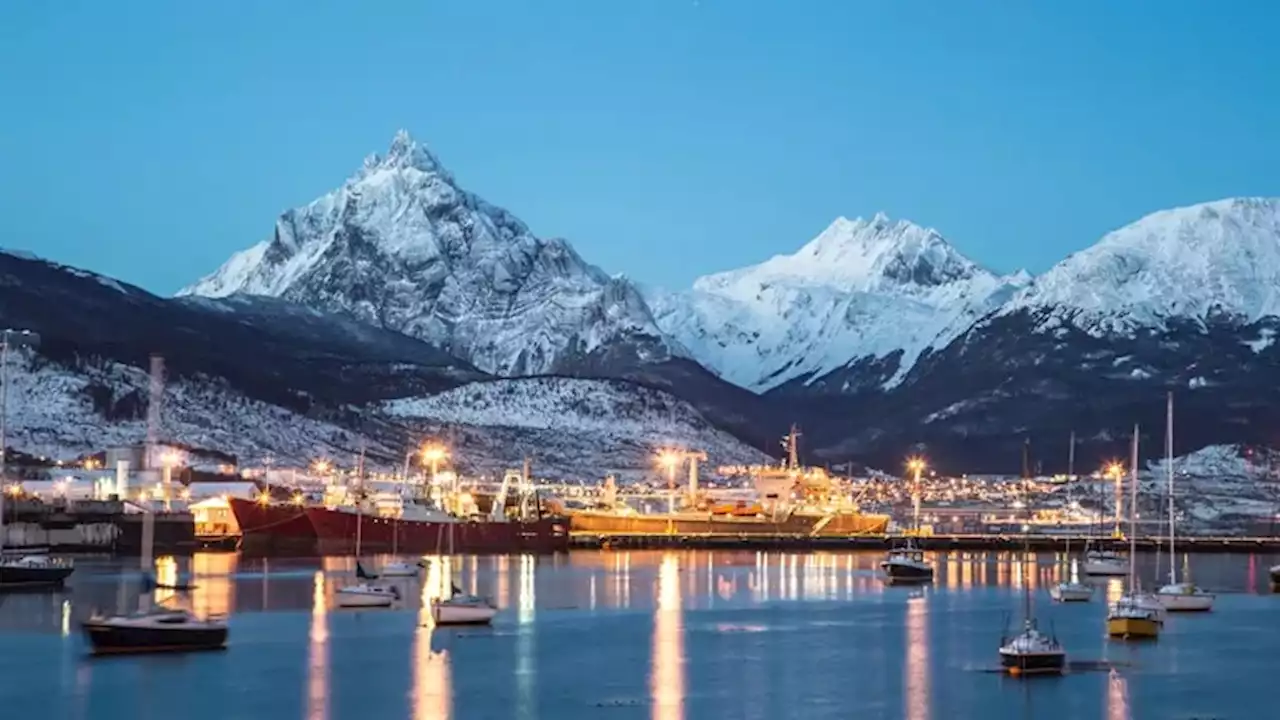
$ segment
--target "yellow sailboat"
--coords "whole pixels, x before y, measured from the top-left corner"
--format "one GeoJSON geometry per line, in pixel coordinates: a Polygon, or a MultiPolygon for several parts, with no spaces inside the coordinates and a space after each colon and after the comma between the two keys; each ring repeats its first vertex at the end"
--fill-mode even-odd
{"type": "Polygon", "coordinates": [[[1139,594],[1135,568],[1136,546],[1136,531],[1135,514],[1137,494],[1138,436],[1138,426],[1135,425],[1132,445],[1131,480],[1129,576],[1128,591],[1117,600],[1109,609],[1106,623],[1108,635],[1113,638],[1132,639],[1153,639],[1158,637],[1162,622],[1159,610],[1142,601],[1139,594]]]}

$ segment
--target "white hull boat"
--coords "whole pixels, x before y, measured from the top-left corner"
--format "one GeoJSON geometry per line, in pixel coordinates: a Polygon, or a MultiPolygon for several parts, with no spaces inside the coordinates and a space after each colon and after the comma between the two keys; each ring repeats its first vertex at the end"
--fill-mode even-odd
{"type": "Polygon", "coordinates": [[[392,562],[383,566],[380,574],[384,577],[416,577],[419,572],[420,568],[419,564],[402,562],[392,562]]]}
{"type": "Polygon", "coordinates": [[[1215,596],[1202,590],[1193,584],[1188,582],[1167,585],[1159,589],[1156,596],[1163,608],[1171,612],[1203,612],[1211,610],[1215,596]]]}
{"type": "Polygon", "coordinates": [[[389,607],[400,597],[397,588],[367,583],[361,583],[336,590],[335,596],[337,605],[344,608],[365,607],[389,607]]]}
{"type": "Polygon", "coordinates": [[[1121,556],[1113,554],[1100,554],[1087,554],[1083,564],[1083,569],[1086,575],[1101,576],[1124,576],[1128,574],[1129,569],[1127,560],[1121,556]]]}
{"type": "Polygon", "coordinates": [[[1049,589],[1049,594],[1054,600],[1060,602],[1086,602],[1090,600],[1093,594],[1093,588],[1088,585],[1072,582],[1063,582],[1049,589]]]}
{"type": "Polygon", "coordinates": [[[497,613],[497,609],[485,599],[480,598],[456,596],[448,599],[432,601],[432,617],[435,625],[480,625],[489,624],[497,613]]]}

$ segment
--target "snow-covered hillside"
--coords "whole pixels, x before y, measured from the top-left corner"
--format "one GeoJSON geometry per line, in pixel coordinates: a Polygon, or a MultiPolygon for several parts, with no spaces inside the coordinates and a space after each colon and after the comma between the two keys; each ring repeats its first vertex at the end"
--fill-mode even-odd
{"type": "Polygon", "coordinates": [[[401,130],[385,157],[373,156],[344,185],[305,206],[284,213],[277,221],[273,237],[238,253],[214,273],[179,293],[215,297],[241,293],[275,296],[320,309],[343,312],[370,323],[426,340],[486,371],[502,375],[540,374],[568,370],[586,356],[627,347],[627,357],[644,362],[666,361],[673,348],[663,338],[638,291],[624,278],[612,278],[583,260],[564,239],[539,239],[515,216],[462,189],[427,149],[401,130]]]}
{"type": "MultiPolygon", "coordinates": [[[[1173,460],[1175,475],[1174,495],[1180,516],[1184,518],[1180,532],[1194,532],[1201,529],[1217,532],[1247,532],[1269,523],[1280,508],[1280,486],[1271,475],[1267,460],[1238,445],[1211,445],[1173,460]]],[[[1164,504],[1167,485],[1167,463],[1163,460],[1148,462],[1150,497],[1164,504]]]]}
{"type": "Polygon", "coordinates": [[[1156,212],[1103,237],[1096,245],[1069,257],[1038,278],[999,310],[1001,316],[1025,310],[1035,313],[1043,329],[1069,323],[1097,337],[1113,334],[1129,335],[1140,330],[1165,330],[1169,319],[1178,318],[1200,322],[1218,318],[1248,325],[1264,317],[1280,315],[1280,199],[1236,198],[1156,212]]]}
{"type": "Polygon", "coordinates": [[[1025,274],[999,278],[964,257],[935,231],[878,214],[870,220],[837,218],[824,232],[792,255],[780,255],[758,265],[699,278],[689,292],[650,292],[649,299],[659,326],[687,348],[699,361],[732,382],[759,392],[793,380],[811,380],[859,360],[902,354],[878,379],[889,387],[899,382],[923,351],[945,345],[979,317],[998,306],[1027,281],[1025,274]]]}
{"type": "MultiPolygon", "coordinates": [[[[10,354],[6,442],[11,449],[32,455],[67,460],[110,447],[142,443],[147,437],[146,413],[149,375],[140,369],[107,361],[70,366],[53,363],[25,349],[10,354]]],[[[305,418],[280,407],[245,398],[218,381],[177,379],[166,384],[159,437],[201,449],[232,454],[243,464],[259,464],[269,457],[280,465],[305,464],[318,457],[350,457],[359,445],[358,436],[337,426],[305,418]]],[[[370,441],[370,452],[392,457],[399,455],[370,441]]]]}
{"type": "Polygon", "coordinates": [[[587,480],[598,479],[611,471],[623,479],[637,479],[660,472],[655,463],[655,450],[664,447],[680,447],[705,451],[709,459],[707,466],[765,462],[767,456],[714,427],[689,404],[663,392],[624,381],[541,377],[472,383],[434,396],[390,401],[383,406],[387,415],[424,426],[448,427],[452,433],[461,433],[462,453],[482,470],[496,473],[507,467],[517,467],[525,456],[533,457],[539,475],[587,480]]]}

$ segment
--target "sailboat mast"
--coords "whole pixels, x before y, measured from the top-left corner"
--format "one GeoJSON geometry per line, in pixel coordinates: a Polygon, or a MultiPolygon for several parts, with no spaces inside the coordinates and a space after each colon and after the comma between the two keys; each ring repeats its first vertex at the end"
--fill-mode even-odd
{"type": "Polygon", "coordinates": [[[362,443],[357,466],[357,482],[356,501],[357,519],[355,549],[355,554],[358,562],[361,550],[362,532],[363,503],[364,497],[364,461],[365,451],[364,446],[362,443]]]}
{"type": "Polygon", "coordinates": [[[1130,528],[1130,535],[1129,578],[1131,591],[1136,591],[1136,529],[1138,470],[1138,441],[1139,425],[1135,423],[1131,447],[1131,495],[1129,524],[1130,528]]]}
{"type": "Polygon", "coordinates": [[[1175,542],[1174,537],[1175,529],[1174,525],[1175,513],[1173,491],[1174,476],[1173,465],[1173,394],[1171,390],[1167,396],[1166,441],[1166,459],[1168,483],[1169,554],[1170,564],[1169,574],[1170,584],[1177,584],[1176,567],[1175,542]]]}

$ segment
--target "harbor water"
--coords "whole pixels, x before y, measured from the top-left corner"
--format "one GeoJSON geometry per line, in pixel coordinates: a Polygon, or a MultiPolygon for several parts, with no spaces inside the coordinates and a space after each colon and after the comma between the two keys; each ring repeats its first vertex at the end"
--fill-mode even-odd
{"type": "MultiPolygon", "coordinates": [[[[1196,583],[1219,594],[1211,614],[1171,615],[1158,641],[1138,645],[1104,637],[1105,600],[1121,593],[1122,578],[1100,579],[1092,603],[1054,605],[1045,591],[1065,576],[1060,556],[1045,554],[1023,565],[1020,553],[941,553],[928,556],[937,566],[936,582],[924,587],[886,586],[877,575],[881,554],[688,551],[581,551],[555,556],[429,558],[420,578],[397,579],[404,600],[392,609],[341,610],[334,605],[334,590],[354,581],[354,558],[263,559],[220,552],[157,560],[157,579],[190,579],[197,587],[177,598],[162,588],[147,599],[230,616],[231,636],[226,651],[200,654],[91,658],[76,625],[96,609],[115,611],[139,604],[139,572],[130,561],[82,559],[64,592],[0,594],[0,704],[6,717],[39,720],[93,718],[284,719],[454,718],[715,720],[720,718],[1051,719],[1259,718],[1274,716],[1269,687],[1280,652],[1280,597],[1268,589],[1267,568],[1277,559],[1266,555],[1202,555],[1191,559],[1196,583]],[[997,672],[1001,631],[1020,622],[1025,585],[1042,628],[1054,630],[1066,648],[1073,668],[1063,677],[1016,679],[997,672]],[[491,628],[433,628],[425,604],[448,589],[450,577],[465,590],[491,596],[502,609],[491,628]]],[[[1145,556],[1137,572],[1149,587],[1157,578],[1154,557],[1145,556]]],[[[373,570],[388,557],[362,560],[373,570]]]]}

